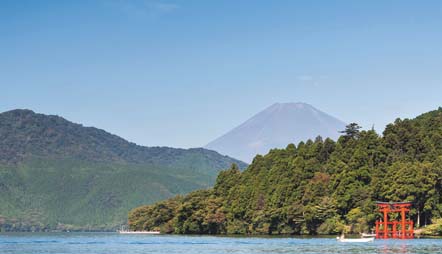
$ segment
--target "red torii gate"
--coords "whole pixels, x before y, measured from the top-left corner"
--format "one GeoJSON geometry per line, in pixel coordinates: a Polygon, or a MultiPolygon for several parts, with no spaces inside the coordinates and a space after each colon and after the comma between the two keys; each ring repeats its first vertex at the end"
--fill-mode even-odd
{"type": "Polygon", "coordinates": [[[376,202],[379,209],[379,212],[383,213],[383,219],[376,221],[376,238],[380,239],[386,239],[390,238],[399,239],[410,239],[414,238],[413,221],[406,218],[406,214],[410,211],[411,206],[411,202],[376,202]],[[390,213],[400,213],[400,221],[394,219],[390,221],[388,214],[390,213]]]}

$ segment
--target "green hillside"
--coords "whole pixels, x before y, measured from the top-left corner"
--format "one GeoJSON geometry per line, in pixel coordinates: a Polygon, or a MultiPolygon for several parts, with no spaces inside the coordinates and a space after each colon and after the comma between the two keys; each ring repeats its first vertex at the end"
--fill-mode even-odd
{"type": "Polygon", "coordinates": [[[319,138],[300,143],[296,146],[291,144],[285,149],[271,150],[266,156],[257,156],[246,170],[241,172],[235,167],[220,173],[213,189],[195,191],[185,196],[180,196],[160,202],[154,205],[138,207],[130,212],[129,217],[130,226],[133,230],[150,229],[158,229],[168,233],[269,234],[328,234],[342,232],[366,232],[373,226],[377,216],[375,201],[409,201],[413,202],[412,218],[417,226],[422,226],[438,220],[442,215],[442,107],[413,119],[397,119],[394,123],[387,126],[382,136],[371,130],[362,132],[357,124],[349,124],[337,142],[319,138]]]}
{"type": "Polygon", "coordinates": [[[72,123],[60,117],[37,114],[29,110],[15,110],[0,113],[0,230],[108,230],[116,228],[127,221],[127,213],[132,207],[150,203],[201,188],[207,188],[213,184],[218,172],[229,167],[233,162],[245,168],[244,163],[205,149],[178,149],[163,147],[144,147],[128,142],[121,138],[101,130],[72,123]]]}

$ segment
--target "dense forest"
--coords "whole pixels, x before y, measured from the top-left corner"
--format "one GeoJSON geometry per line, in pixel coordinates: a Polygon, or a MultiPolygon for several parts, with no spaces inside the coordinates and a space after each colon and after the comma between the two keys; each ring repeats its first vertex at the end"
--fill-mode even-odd
{"type": "Polygon", "coordinates": [[[246,165],[239,161],[206,149],[180,149],[165,147],[147,147],[136,145],[106,131],[73,123],[61,117],[34,113],[30,110],[13,110],[0,114],[0,231],[92,230],[113,230],[125,223],[128,211],[135,206],[154,202],[198,189],[212,186],[219,171],[228,167],[232,163],[239,163],[241,168],[246,165]]]}
{"type": "Polygon", "coordinates": [[[220,173],[213,188],[195,191],[185,196],[179,196],[151,205],[136,208],[129,213],[129,225],[132,230],[160,230],[165,233],[240,234],[331,234],[341,232],[362,232],[371,230],[378,215],[376,211],[375,201],[411,201],[413,205],[411,215],[418,227],[440,220],[442,213],[442,108],[438,109],[421,115],[414,119],[398,119],[386,127],[382,135],[377,134],[374,130],[363,130],[355,123],[348,125],[336,142],[330,139],[323,140],[321,137],[294,145],[290,144],[284,149],[273,149],[266,156],[257,155],[250,166],[243,173],[234,165],[229,169],[220,173]]]}

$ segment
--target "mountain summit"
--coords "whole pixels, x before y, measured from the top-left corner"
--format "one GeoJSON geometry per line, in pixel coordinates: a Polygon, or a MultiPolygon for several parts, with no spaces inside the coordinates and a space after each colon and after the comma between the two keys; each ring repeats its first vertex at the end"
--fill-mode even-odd
{"type": "Polygon", "coordinates": [[[339,138],[339,131],[344,129],[346,124],[342,121],[317,109],[310,105],[305,103],[275,103],[224,135],[209,143],[205,147],[247,162],[250,162],[256,154],[266,154],[271,148],[284,148],[290,143],[296,143],[317,137],[319,135],[324,138],[328,137],[334,139],[339,138]]]}

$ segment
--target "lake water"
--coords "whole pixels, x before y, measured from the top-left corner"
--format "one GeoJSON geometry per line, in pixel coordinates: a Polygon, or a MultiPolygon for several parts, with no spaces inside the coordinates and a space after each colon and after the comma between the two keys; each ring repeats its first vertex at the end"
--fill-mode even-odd
{"type": "Polygon", "coordinates": [[[17,254],[102,254],[140,253],[169,254],[194,254],[256,253],[302,253],[311,254],[342,253],[359,253],[363,254],[376,253],[442,253],[442,239],[387,240],[377,240],[372,243],[339,243],[333,238],[276,238],[254,237],[224,237],[202,236],[182,236],[162,235],[158,236],[138,235],[121,235],[113,233],[3,233],[0,236],[0,253],[17,254]]]}

